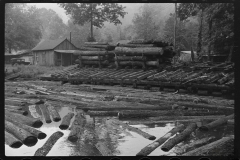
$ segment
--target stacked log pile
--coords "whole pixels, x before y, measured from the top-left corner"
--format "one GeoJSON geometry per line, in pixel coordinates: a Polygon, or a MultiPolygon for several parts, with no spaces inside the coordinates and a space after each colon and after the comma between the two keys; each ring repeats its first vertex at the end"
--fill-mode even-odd
{"type": "Polygon", "coordinates": [[[80,67],[89,66],[102,68],[103,67],[113,67],[114,63],[114,54],[113,50],[115,49],[115,45],[113,45],[103,42],[86,42],[85,41],[84,46],[77,52],[73,54],[78,56],[78,58],[76,61],[76,63],[78,63],[80,67]]]}
{"type": "Polygon", "coordinates": [[[129,66],[133,68],[141,67],[139,68],[145,69],[150,67],[155,68],[159,68],[160,64],[163,64],[171,62],[171,58],[175,55],[174,54],[172,47],[168,43],[160,41],[156,41],[150,40],[151,41],[137,40],[133,40],[126,44],[117,44],[117,46],[115,49],[115,63],[117,68],[129,66]]]}

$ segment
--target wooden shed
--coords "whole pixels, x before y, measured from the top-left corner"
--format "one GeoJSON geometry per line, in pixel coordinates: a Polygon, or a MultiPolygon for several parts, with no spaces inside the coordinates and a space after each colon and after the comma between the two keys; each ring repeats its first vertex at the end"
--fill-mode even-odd
{"type": "Polygon", "coordinates": [[[33,53],[33,60],[35,65],[55,66],[60,66],[58,65],[67,66],[72,65],[77,57],[73,56],[73,54],[72,53],[68,53],[67,50],[76,50],[79,48],[75,47],[66,37],[66,39],[50,40],[44,40],[40,42],[37,46],[32,49],[33,53]],[[55,50],[63,50],[66,52],[62,53],[56,52],[55,50]]]}

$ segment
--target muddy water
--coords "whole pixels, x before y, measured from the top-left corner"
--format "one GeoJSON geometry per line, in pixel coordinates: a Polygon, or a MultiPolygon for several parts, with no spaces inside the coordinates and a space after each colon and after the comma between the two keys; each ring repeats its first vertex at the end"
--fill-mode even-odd
{"type": "MultiPolygon", "coordinates": [[[[37,149],[43,146],[43,145],[52,134],[57,131],[60,131],[64,133],[64,136],[59,139],[47,155],[48,156],[97,156],[101,155],[94,145],[97,143],[92,140],[92,142],[81,140],[80,143],[72,143],[67,140],[70,130],[62,130],[58,128],[61,122],[53,122],[49,124],[44,123],[44,125],[38,129],[47,134],[46,138],[42,140],[38,140],[38,143],[32,147],[28,147],[24,145],[17,149],[10,148],[9,146],[5,145],[5,156],[33,156],[37,149]]],[[[122,133],[120,138],[118,138],[116,142],[111,142],[110,138],[105,140],[113,147],[110,147],[112,153],[117,156],[134,156],[143,148],[147,145],[153,142],[153,141],[146,139],[134,132],[128,131],[122,133]]],[[[214,136],[220,139],[222,136],[231,135],[233,134],[233,126],[226,126],[207,132],[203,133],[198,131],[192,134],[190,138],[183,142],[177,145],[179,146],[191,143],[196,140],[205,137],[214,136]]],[[[152,135],[156,136],[157,139],[161,137],[165,134],[170,130],[175,127],[176,123],[165,123],[167,124],[139,125],[133,125],[131,126],[136,127],[152,135]]],[[[174,151],[177,146],[168,152],[163,152],[159,147],[148,156],[171,155],[175,155],[174,151]]],[[[65,116],[68,112],[73,112],[75,113],[73,108],[65,107],[59,107],[58,110],[61,117],[65,116]]],[[[95,117],[95,123],[96,125],[100,124],[103,117],[95,117]]],[[[74,120],[74,117],[71,121],[71,124],[74,120]]]]}

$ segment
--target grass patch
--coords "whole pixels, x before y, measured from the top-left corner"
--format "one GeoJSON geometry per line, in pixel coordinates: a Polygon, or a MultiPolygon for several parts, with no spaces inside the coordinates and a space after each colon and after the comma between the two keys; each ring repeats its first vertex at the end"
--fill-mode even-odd
{"type": "Polygon", "coordinates": [[[58,66],[45,66],[29,65],[25,65],[13,66],[7,65],[6,64],[5,69],[7,69],[7,73],[6,75],[14,74],[15,73],[19,73],[22,78],[38,78],[40,75],[49,74],[59,71],[63,70],[66,67],[58,66]]]}

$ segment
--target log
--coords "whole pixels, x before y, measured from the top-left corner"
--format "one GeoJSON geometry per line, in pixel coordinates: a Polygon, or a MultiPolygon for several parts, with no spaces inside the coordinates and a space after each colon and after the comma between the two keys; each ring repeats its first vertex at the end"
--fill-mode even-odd
{"type": "Polygon", "coordinates": [[[182,146],[174,152],[177,153],[175,154],[180,155],[194,149],[195,148],[197,148],[210,143],[214,141],[215,139],[215,137],[213,136],[209,137],[207,137],[200,139],[199,139],[189,144],[187,144],[183,146],[182,146]]]}
{"type": "Polygon", "coordinates": [[[199,128],[201,131],[209,131],[209,130],[217,127],[221,125],[227,124],[227,123],[229,119],[233,119],[234,118],[234,114],[232,114],[223,118],[220,118],[208,124],[204,125],[199,128]]]}
{"type": "Polygon", "coordinates": [[[44,117],[46,123],[51,123],[52,121],[50,117],[49,112],[46,106],[47,105],[42,104],[38,106],[40,109],[42,113],[42,114],[44,117]]]}
{"type": "Polygon", "coordinates": [[[116,62],[117,61],[142,61],[146,60],[146,57],[142,56],[118,56],[114,58],[116,62]]]}
{"type": "Polygon", "coordinates": [[[72,54],[74,55],[81,56],[79,55],[84,56],[95,56],[102,55],[100,56],[105,55],[112,55],[110,54],[114,55],[114,52],[112,51],[107,51],[109,52],[105,51],[78,51],[72,54]]]}
{"type": "Polygon", "coordinates": [[[120,47],[116,47],[115,49],[115,53],[118,55],[136,56],[151,55],[162,55],[163,53],[163,49],[159,47],[151,47],[135,48],[120,47]]]}
{"type": "Polygon", "coordinates": [[[102,155],[103,156],[114,156],[111,151],[107,146],[106,142],[97,142],[96,146],[95,144],[96,147],[102,155]]]}
{"type": "Polygon", "coordinates": [[[172,138],[167,141],[161,148],[162,150],[166,152],[170,151],[173,147],[184,140],[193,132],[197,129],[197,125],[196,123],[193,123],[189,124],[185,130],[179,134],[172,138]]]}
{"type": "Polygon", "coordinates": [[[24,124],[20,123],[16,120],[11,119],[7,117],[4,119],[6,120],[23,129],[30,133],[34,136],[38,138],[39,139],[44,139],[47,135],[44,133],[34,128],[24,124]]]}
{"type": "Polygon", "coordinates": [[[87,113],[88,115],[93,116],[118,116],[118,111],[94,111],[88,110],[87,113]]]}
{"type": "Polygon", "coordinates": [[[84,61],[90,61],[88,60],[93,61],[99,61],[99,60],[103,61],[104,59],[101,55],[100,60],[98,56],[83,56],[80,58],[84,61]]]}
{"type": "Polygon", "coordinates": [[[11,134],[5,130],[5,143],[11,147],[12,148],[19,148],[23,145],[21,141],[11,134]]]}
{"type": "Polygon", "coordinates": [[[118,65],[123,66],[129,65],[130,66],[142,66],[145,64],[141,61],[120,61],[119,60],[118,65]]]}
{"type": "Polygon", "coordinates": [[[234,119],[229,119],[227,122],[227,124],[232,125],[236,124],[235,123],[234,119]]]}
{"type": "Polygon", "coordinates": [[[38,141],[36,137],[35,137],[31,134],[25,130],[19,127],[8,121],[5,121],[5,127],[6,131],[10,133],[20,140],[20,141],[27,146],[34,146],[37,142],[38,141]]]}
{"type": "Polygon", "coordinates": [[[215,115],[205,116],[207,115],[201,116],[179,116],[173,115],[175,116],[167,116],[153,117],[149,117],[148,119],[153,121],[168,120],[180,120],[195,119],[203,120],[206,119],[216,119],[225,117],[225,115],[215,115]]]}
{"type": "Polygon", "coordinates": [[[146,65],[149,66],[153,66],[158,67],[159,65],[159,61],[146,61],[146,65]]]}
{"type": "Polygon", "coordinates": [[[89,46],[84,46],[86,47],[80,47],[79,50],[84,51],[105,51],[105,49],[101,48],[93,48],[89,46]]]}
{"type": "MultiPolygon", "coordinates": [[[[224,137],[220,139],[211,143],[195,149],[186,153],[182,154],[182,156],[200,156],[205,155],[211,151],[212,150],[213,150],[218,147],[222,147],[221,148],[226,144],[234,140],[234,137],[224,137]]],[[[219,151],[218,156],[222,154],[224,154],[220,152],[219,151]]]]}
{"type": "Polygon", "coordinates": [[[29,110],[33,118],[42,118],[42,116],[40,115],[42,115],[40,110],[38,106],[34,105],[29,105],[28,108],[29,106],[29,110]]]}
{"type": "Polygon", "coordinates": [[[43,124],[43,122],[41,120],[32,118],[18,114],[9,112],[7,111],[5,111],[5,118],[7,118],[7,117],[11,119],[17,119],[19,123],[22,123],[29,126],[36,128],[40,128],[43,124]]]}
{"type": "Polygon", "coordinates": [[[7,111],[19,114],[26,115],[24,116],[28,115],[28,112],[23,110],[18,110],[9,108],[5,108],[6,111],[7,109],[7,111]]]}
{"type": "Polygon", "coordinates": [[[156,139],[156,137],[147,133],[142,131],[142,130],[139,129],[128,125],[122,122],[115,119],[108,119],[109,122],[110,120],[110,122],[115,124],[120,125],[124,128],[129,129],[127,130],[135,132],[147,139],[152,140],[156,139]]]}
{"type": "Polygon", "coordinates": [[[64,135],[62,132],[58,131],[54,133],[53,133],[44,144],[41,148],[38,148],[34,155],[35,156],[46,156],[52,148],[53,146],[58,140],[60,138],[64,135]]]}
{"type": "Polygon", "coordinates": [[[65,129],[69,128],[70,123],[72,118],[73,118],[74,114],[74,113],[71,112],[69,113],[63,117],[62,121],[59,127],[61,130],[67,130],[65,129]]]}
{"type": "Polygon", "coordinates": [[[5,108],[13,109],[18,110],[22,110],[22,107],[21,106],[17,106],[7,105],[5,103],[5,108]]]}
{"type": "Polygon", "coordinates": [[[72,142],[77,142],[80,138],[84,131],[84,128],[86,121],[83,115],[82,116],[83,112],[82,111],[78,111],[75,117],[75,120],[73,122],[71,127],[69,128],[71,131],[68,137],[68,140],[72,142]]]}
{"type": "Polygon", "coordinates": [[[96,48],[100,48],[107,49],[108,45],[104,45],[94,44],[96,45],[90,44],[92,45],[83,45],[86,47],[96,48]]]}
{"type": "Polygon", "coordinates": [[[23,106],[25,103],[21,101],[17,101],[10,99],[6,99],[5,97],[5,107],[6,105],[11,106],[23,106]]]}
{"type": "Polygon", "coordinates": [[[122,47],[127,47],[131,48],[144,47],[154,47],[154,44],[120,44],[117,46],[122,47]]]}
{"type": "Polygon", "coordinates": [[[61,118],[58,112],[55,108],[55,107],[48,103],[46,104],[49,112],[54,122],[57,122],[61,120],[61,118]]]}
{"type": "MultiPolygon", "coordinates": [[[[84,60],[86,61],[82,61],[82,64],[87,65],[99,65],[99,61],[95,61],[91,60],[92,61],[88,60],[84,60]]],[[[109,61],[107,60],[103,60],[105,61],[100,61],[100,64],[104,65],[108,65],[109,63],[109,61]]]]}
{"type": "Polygon", "coordinates": [[[184,126],[185,125],[181,124],[177,126],[168,132],[162,137],[155,141],[145,147],[139,152],[135,155],[138,156],[146,156],[150,154],[152,152],[158,147],[161,145],[171,137],[177,133],[178,132],[182,132],[180,131],[184,130],[184,126]]]}

